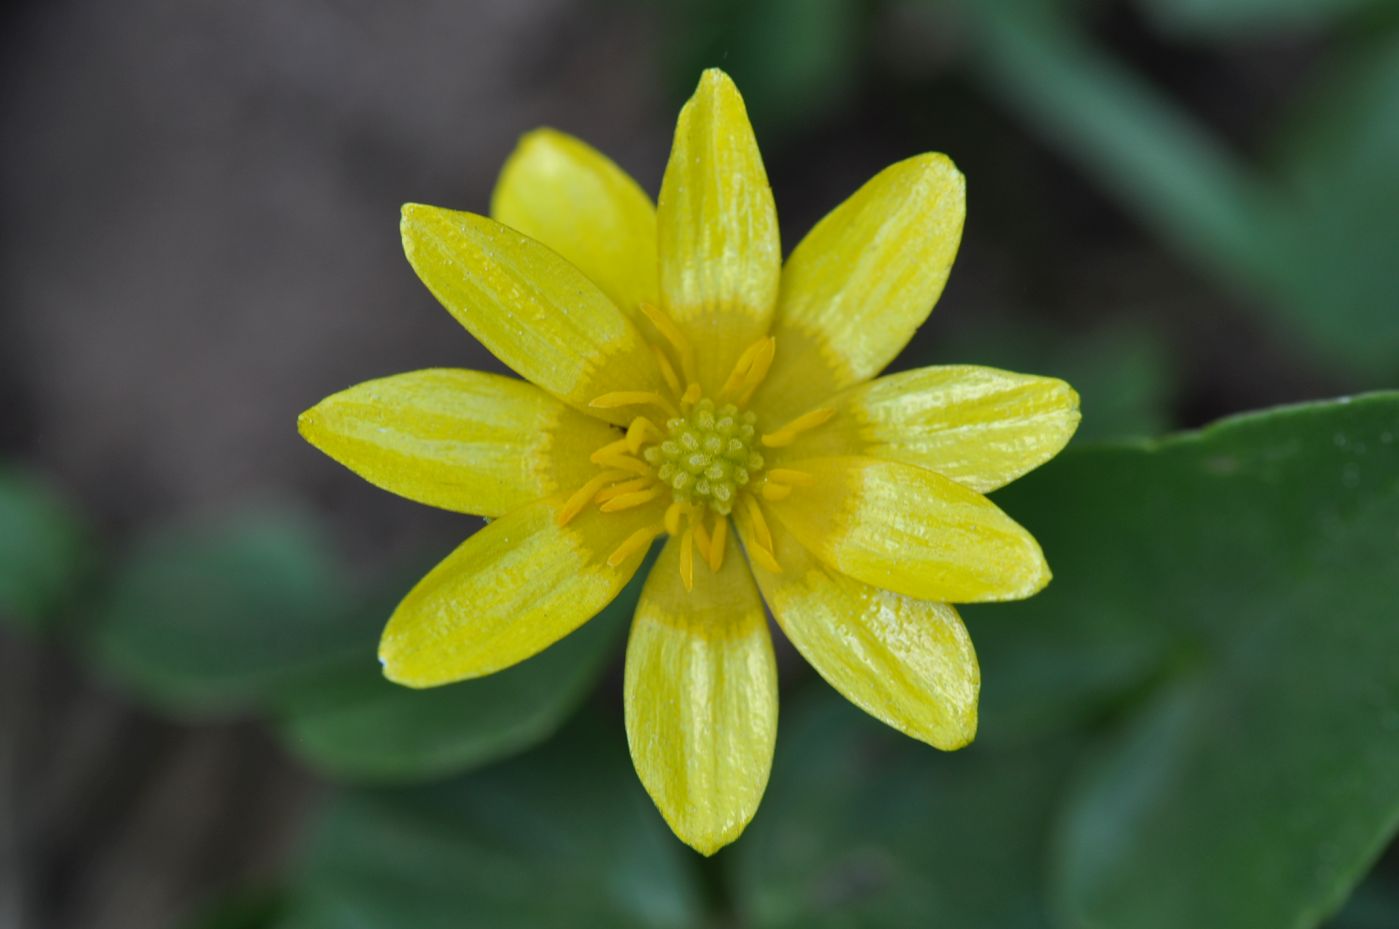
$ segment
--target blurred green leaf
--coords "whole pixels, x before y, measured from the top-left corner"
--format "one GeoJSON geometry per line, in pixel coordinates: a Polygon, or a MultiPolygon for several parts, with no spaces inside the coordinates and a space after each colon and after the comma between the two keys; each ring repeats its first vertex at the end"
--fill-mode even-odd
{"type": "Polygon", "coordinates": [[[1299,107],[1279,146],[1277,173],[1294,209],[1292,252],[1298,259],[1280,269],[1295,297],[1316,315],[1316,325],[1345,331],[1345,342],[1357,362],[1393,373],[1399,372],[1399,238],[1399,71],[1399,29],[1348,46],[1317,79],[1304,105],[1299,107]]]}
{"type": "Polygon", "coordinates": [[[1351,123],[1318,134],[1343,152],[1335,166],[1323,160],[1308,163],[1302,173],[1321,191],[1320,196],[1298,198],[1290,186],[1243,164],[1189,114],[1088,40],[1058,5],[1030,0],[984,3],[963,0],[958,5],[976,38],[971,59],[989,85],[1031,125],[1094,175],[1123,203],[1193,260],[1254,295],[1259,310],[1293,335],[1296,348],[1313,352],[1358,383],[1387,382],[1399,369],[1399,314],[1393,313],[1394,294],[1399,291],[1399,262],[1390,261],[1390,245],[1399,235],[1399,212],[1394,207],[1393,97],[1387,64],[1351,123]],[[1366,160],[1364,171],[1347,173],[1336,165],[1353,166],[1358,159],[1366,160]]]}
{"type": "Polygon", "coordinates": [[[606,610],[577,631],[525,663],[487,677],[426,690],[410,689],[385,681],[367,649],[346,672],[345,682],[327,683],[290,710],[280,729],[287,744],[315,768],[334,778],[361,781],[414,781],[459,772],[527,748],[549,737],[586,696],[611,658],[620,654],[619,640],[631,617],[645,573],[644,569],[606,610]]]}
{"type": "Polygon", "coordinates": [[[1006,702],[1109,703],[1141,687],[1144,674],[1160,682],[1135,708],[1121,707],[1116,734],[1074,792],[1059,853],[1058,901],[1066,925],[1121,928],[1311,926],[1340,904],[1399,823],[1399,626],[1392,579],[1399,576],[1399,394],[1378,394],[1346,401],[1289,408],[1228,420],[1195,434],[1132,447],[1108,447],[1071,452],[998,495],[998,501],[1037,534],[1055,570],[1055,583],[1032,601],[967,612],[982,658],[988,735],[1007,715],[1006,702]],[[1069,684],[1066,698],[1050,687],[1056,676],[1069,684]],[[1075,672],[1090,683],[1073,686],[1075,672]]]}
{"type": "Polygon", "coordinates": [[[691,853],[669,834],[632,773],[622,731],[584,718],[545,747],[501,765],[439,786],[406,790],[348,792],[334,796],[315,832],[292,914],[280,929],[407,927],[436,929],[568,926],[572,929],[693,926],[699,923],[698,891],[684,865],[691,853]]]}
{"type": "Polygon", "coordinates": [[[1293,31],[1305,27],[1319,27],[1364,10],[1382,7],[1386,0],[1141,0],[1153,20],[1165,31],[1180,34],[1209,36],[1215,38],[1256,40],[1258,36],[1293,31]]]}
{"type": "Polygon", "coordinates": [[[351,587],[331,559],[328,543],[304,521],[285,514],[252,513],[219,523],[164,530],[141,541],[119,567],[83,642],[100,665],[125,681],[135,691],[173,714],[244,712],[281,688],[292,687],[334,666],[350,646],[371,654],[375,633],[365,629],[357,639],[350,626],[351,587]]]}
{"type": "Polygon", "coordinates": [[[208,903],[189,919],[181,923],[181,929],[273,929],[281,917],[285,904],[283,891],[271,888],[251,887],[241,889],[219,896],[208,903]]]}
{"type": "Polygon", "coordinates": [[[946,926],[961,929],[1036,929],[1047,926],[1043,890],[1048,825],[1076,740],[999,750],[978,746],[947,755],[880,726],[842,700],[822,692],[785,711],[774,771],[762,809],[728,862],[744,924],[758,929],[844,927],[946,926]]]}
{"type": "Polygon", "coordinates": [[[42,480],[10,467],[2,467],[0,471],[0,618],[17,620],[23,627],[38,628],[51,619],[72,595],[74,586],[91,566],[90,541],[86,527],[76,513],[42,480]]]}
{"type": "Polygon", "coordinates": [[[662,7],[670,22],[665,34],[671,47],[665,58],[681,92],[687,98],[701,69],[714,66],[723,67],[739,84],[755,126],[774,131],[808,121],[840,102],[852,87],[864,33],[863,2],[857,0],[682,0],[662,7]]]}

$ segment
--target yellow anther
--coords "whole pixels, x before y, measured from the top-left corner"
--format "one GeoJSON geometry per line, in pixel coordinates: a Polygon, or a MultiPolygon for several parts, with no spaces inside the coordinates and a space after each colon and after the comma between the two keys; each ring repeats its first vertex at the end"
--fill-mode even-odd
{"type": "Polygon", "coordinates": [[[625,441],[628,450],[634,455],[640,452],[642,447],[647,441],[656,442],[663,440],[665,436],[654,423],[644,417],[636,417],[628,428],[625,441]]]}
{"type": "Polygon", "coordinates": [[[761,349],[755,357],[744,380],[744,386],[739,398],[740,404],[747,404],[756,390],[765,379],[775,357],[775,338],[769,337],[763,341],[761,349]]]}
{"type": "Polygon", "coordinates": [[[679,557],[679,569],[683,583],[687,591],[692,591],[694,582],[694,536],[692,530],[687,529],[681,537],[681,545],[679,557]]]}
{"type": "Polygon", "coordinates": [[[689,504],[678,500],[671,503],[665,514],[664,523],[667,532],[672,535],[678,535],[680,527],[680,519],[689,512],[691,508],[689,504]]]}
{"type": "Polygon", "coordinates": [[[801,415],[774,432],[765,434],[761,438],[762,444],[768,447],[782,447],[792,444],[802,433],[822,425],[835,415],[834,408],[819,408],[801,415]]]}
{"type": "Polygon", "coordinates": [[[608,513],[620,511],[642,505],[656,499],[660,496],[664,488],[660,485],[655,485],[647,489],[619,495],[608,500],[600,505],[600,510],[608,513]]]}
{"type": "MultiPolygon", "coordinates": [[[[728,378],[720,391],[720,397],[725,398],[733,395],[747,386],[749,374],[753,369],[756,358],[774,341],[771,337],[763,337],[747,347],[737,360],[728,378]]],[[[766,374],[766,367],[762,372],[766,374]]]]}
{"type": "Polygon", "coordinates": [[[627,406],[654,406],[671,416],[676,416],[679,412],[674,405],[660,394],[653,391],[613,391],[594,398],[589,404],[590,408],[609,409],[627,406]]]}
{"type": "Polygon", "coordinates": [[[696,545],[704,559],[708,561],[711,544],[710,534],[705,528],[703,524],[702,515],[697,519],[692,519],[691,531],[694,535],[696,545]]]}
{"type": "Polygon", "coordinates": [[[698,383],[692,381],[688,386],[681,398],[682,405],[687,406],[691,406],[698,402],[702,395],[702,388],[698,383]]]}
{"type": "Polygon", "coordinates": [[[754,544],[747,549],[749,556],[760,566],[771,573],[778,574],[782,573],[782,569],[775,557],[769,550],[758,544],[754,544]]]}
{"type": "Polygon", "coordinates": [[[625,494],[648,488],[654,481],[653,477],[636,477],[608,487],[596,495],[595,499],[600,503],[625,494]]]}
{"type": "Polygon", "coordinates": [[[680,357],[682,370],[687,381],[695,381],[695,355],[694,348],[677,325],[655,305],[645,302],[640,302],[639,309],[668,342],[673,346],[680,357]]]}
{"type": "Polygon", "coordinates": [[[721,568],[723,563],[728,527],[728,520],[724,517],[717,517],[715,526],[711,541],[708,560],[711,570],[717,573],[721,568]]]}
{"type": "Polygon", "coordinates": [[[658,367],[663,377],[674,394],[681,394],[680,382],[673,366],[663,350],[658,345],[650,345],[656,359],[658,367]]]}
{"type": "Polygon", "coordinates": [[[607,564],[612,567],[617,567],[639,550],[644,550],[664,529],[663,525],[659,524],[636,530],[613,551],[607,560],[607,564]]]}
{"type": "Polygon", "coordinates": [[[770,551],[774,550],[773,538],[769,527],[758,502],[752,495],[744,494],[743,500],[758,541],[762,546],[770,551]]]}
{"type": "Polygon", "coordinates": [[[653,473],[651,467],[647,464],[622,452],[614,452],[606,455],[596,455],[591,459],[600,466],[623,471],[629,474],[650,477],[653,473]]]}
{"type": "Polygon", "coordinates": [[[629,444],[624,437],[599,448],[590,455],[590,461],[595,464],[602,464],[604,460],[615,455],[628,453],[630,450],[629,444]]]}
{"type": "Polygon", "coordinates": [[[795,469],[783,468],[774,468],[767,472],[768,479],[778,483],[796,486],[813,486],[816,482],[816,478],[808,472],[795,469]]]}
{"type": "Polygon", "coordinates": [[[557,525],[564,526],[578,515],[607,484],[627,476],[627,472],[608,470],[596,475],[571,495],[562,506],[556,516],[557,525]]]}
{"type": "Polygon", "coordinates": [[[762,495],[765,500],[772,502],[783,500],[791,495],[793,488],[789,485],[770,483],[765,483],[761,490],[762,495]]]}

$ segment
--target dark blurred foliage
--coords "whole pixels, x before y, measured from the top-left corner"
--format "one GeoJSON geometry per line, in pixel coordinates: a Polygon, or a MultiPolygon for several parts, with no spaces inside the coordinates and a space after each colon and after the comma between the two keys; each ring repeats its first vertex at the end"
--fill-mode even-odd
{"type": "MultiPolygon", "coordinates": [[[[511,912],[512,880],[536,866],[538,886],[606,887],[572,923],[682,925],[701,907],[753,925],[807,925],[845,900],[898,900],[920,873],[948,875],[918,903],[967,925],[1042,926],[1039,902],[996,894],[1045,854],[1035,840],[1009,841],[999,869],[959,877],[951,832],[1038,836],[1074,752],[1087,742],[1129,767],[1138,744],[1094,741],[1165,669],[1139,657],[1152,639],[1098,640],[1051,601],[1032,623],[1063,615],[1102,679],[1065,680],[1067,663],[1016,664],[1065,646],[1052,637],[1010,657],[1004,685],[1034,707],[1050,689],[1082,715],[1061,733],[1006,715],[989,688],[986,740],[960,769],[825,705],[821,682],[784,654],[789,703],[773,790],[749,842],[696,870],[646,806],[624,761],[615,680],[592,689],[598,670],[616,659],[624,610],[548,664],[409,701],[373,675],[374,630],[396,593],[475,524],[376,492],[296,439],[294,414],[334,390],[377,375],[437,365],[499,368],[420,287],[398,249],[397,206],[411,200],[484,211],[497,169],[521,132],[544,123],[583,136],[656,191],[676,111],[704,65],[724,66],[745,92],[777,198],[786,246],[879,168],[921,150],[947,151],[969,178],[969,218],[961,254],[940,306],[898,365],[972,361],[1065,377],[1084,395],[1083,441],[1151,436],[1247,409],[1396,386],[1399,344],[1399,5],[1387,0],[742,0],[469,2],[63,0],[8,4],[0,21],[0,453],[12,468],[0,473],[0,610],[21,619],[0,638],[0,927],[165,926],[221,895],[207,926],[429,925],[461,895],[511,912]],[[860,758],[909,792],[988,785],[963,806],[920,797],[914,815],[949,826],[912,851],[860,758]],[[534,745],[561,725],[591,691],[590,708],[554,744],[440,787],[327,794],[326,781],[434,780],[534,745]],[[546,811],[577,807],[616,815],[561,827],[546,811]],[[603,771],[551,789],[538,771],[603,771]],[[378,842],[402,855],[394,872],[365,852],[378,842]],[[364,751],[364,733],[393,742],[389,756],[364,751]],[[482,795],[517,817],[508,836],[482,795]],[[622,823],[603,849],[578,841],[622,823]],[[859,815],[820,816],[835,797],[859,815]]],[[[1399,925],[1392,854],[1335,924],[1353,929],[1399,925]]],[[[1186,740],[1221,737],[1209,727],[1175,729],[1168,699],[1135,730],[1186,740]]],[[[1033,496],[1020,503],[1046,535],[1073,517],[1033,496]]],[[[1394,539],[1346,523],[1377,565],[1394,539]]],[[[557,901],[537,901],[520,925],[554,924],[557,901]]],[[[887,926],[921,910],[875,908],[862,917],[887,926]]],[[[1148,560],[1194,544],[1184,536],[1142,550],[1148,560]]],[[[1094,868],[1092,841],[1080,842],[1077,881],[1094,868]]],[[[1075,487],[1076,462],[1042,479],[1075,487]]],[[[972,633],[996,650],[992,615],[972,633]]],[[[1081,806],[1073,829],[1101,836],[1081,806]]],[[[1292,616],[1290,591],[1264,604],[1292,616]]],[[[1356,615],[1388,615],[1361,596],[1356,615]]]]}

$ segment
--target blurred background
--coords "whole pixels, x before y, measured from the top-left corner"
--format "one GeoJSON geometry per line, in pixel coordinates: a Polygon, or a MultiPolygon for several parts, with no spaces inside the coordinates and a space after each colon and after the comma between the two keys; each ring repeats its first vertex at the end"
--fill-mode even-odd
{"type": "MultiPolygon", "coordinates": [[[[294,416],[324,396],[367,378],[433,365],[499,369],[421,287],[400,253],[396,211],[407,200],[484,212],[499,167],[523,131],[545,124],[576,134],[608,153],[655,195],[677,111],[705,65],[728,69],[747,97],[790,249],[817,219],[885,165],[923,150],[947,151],[968,177],[969,217],[959,259],[939,307],[897,366],[967,361],[1065,377],[1083,394],[1082,442],[1146,437],[1271,405],[1397,386],[1399,362],[1399,4],[1386,0],[731,0],[653,4],[623,0],[123,2],[55,0],[7,4],[0,16],[0,243],[0,553],[26,570],[0,608],[19,620],[0,627],[0,927],[272,926],[300,906],[304,925],[438,925],[436,912],[288,904],[299,875],[327,867],[316,847],[386,848],[467,869],[500,865],[475,925],[511,925],[509,887],[523,879],[481,838],[469,857],[442,835],[397,847],[394,822],[424,823],[427,799],[333,794],[328,782],[433,782],[470,768],[483,797],[494,784],[514,799],[461,815],[490,834],[511,804],[577,809],[577,798],[518,799],[538,767],[624,784],[622,803],[643,832],[603,877],[522,864],[546,888],[626,880],[637,924],[685,925],[694,906],[714,925],[784,925],[781,904],[733,887],[723,856],[696,868],[654,817],[625,763],[617,684],[625,616],[575,648],[576,681],[503,721],[497,704],[530,685],[408,715],[425,727],[396,768],[374,749],[402,733],[374,678],[376,628],[414,577],[477,527],[372,489],[298,440],[294,416]],[[539,742],[570,720],[528,770],[480,766],[539,742]],[[438,750],[444,730],[469,743],[438,750]]],[[[898,858],[881,851],[822,879],[818,902],[877,892],[898,858]]],[[[1399,925],[1384,883],[1343,917],[1355,928],[1399,925]]],[[[574,830],[544,837],[519,862],[569,860],[574,830]]],[[[338,877],[419,886],[366,860],[336,865],[338,877]]],[[[825,687],[802,663],[783,653],[784,695],[825,687]]],[[[785,716],[779,755],[800,741],[798,716],[785,716]]],[[[1042,925],[1030,908],[996,924],[1042,925]]]]}

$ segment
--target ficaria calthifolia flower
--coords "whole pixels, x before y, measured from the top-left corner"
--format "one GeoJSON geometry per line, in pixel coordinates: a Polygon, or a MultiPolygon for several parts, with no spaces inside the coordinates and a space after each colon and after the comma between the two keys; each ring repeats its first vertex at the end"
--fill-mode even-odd
{"type": "Polygon", "coordinates": [[[960,241],[964,215],[964,177],[941,153],[913,156],[880,172],[816,225],[783,264],[774,201],[742,99],[726,74],[710,69],[680,114],[657,205],[611,161],[575,138],[544,129],[525,136],[506,164],[493,197],[491,217],[414,204],[403,208],[401,230],[407,258],[428,289],[465,328],[524,380],[465,370],[421,370],[363,383],[325,400],[299,418],[305,439],[375,484],[422,503],[492,518],[409,592],[387,623],[379,652],[387,678],[410,687],[431,687],[489,674],[530,658],[603,610],[630,580],[657,539],[665,542],[643,587],[626,650],[624,695],[627,738],[639,777],[675,834],[706,855],[735,839],[754,815],[768,778],[776,735],[778,686],[764,602],[796,649],[843,696],[884,722],[939,749],[957,749],[975,736],[980,669],[954,603],[1017,599],[1041,590],[1051,575],[1033,537],[983,495],[1056,455],[1077,427],[1077,395],[1062,381],[970,366],[932,367],[876,378],[924,322],[944,285],[960,241]]]}

